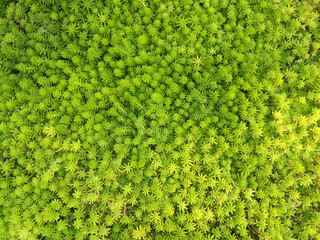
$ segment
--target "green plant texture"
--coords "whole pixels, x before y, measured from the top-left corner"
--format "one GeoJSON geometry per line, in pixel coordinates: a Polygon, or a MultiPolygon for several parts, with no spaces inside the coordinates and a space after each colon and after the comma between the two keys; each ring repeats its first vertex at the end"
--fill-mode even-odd
{"type": "Polygon", "coordinates": [[[155,240],[251,240],[320,240],[320,45],[319,0],[113,0],[0,0],[0,240],[95,240],[104,239],[119,240],[132,239],[155,240]]]}

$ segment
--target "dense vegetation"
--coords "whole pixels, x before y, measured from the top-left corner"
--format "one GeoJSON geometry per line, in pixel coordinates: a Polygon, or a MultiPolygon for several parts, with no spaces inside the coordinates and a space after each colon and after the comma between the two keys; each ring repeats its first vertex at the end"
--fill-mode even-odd
{"type": "Polygon", "coordinates": [[[319,51],[320,45],[319,0],[199,0],[150,1],[136,0],[21,0],[17,1],[1,1],[0,38],[0,239],[195,239],[268,239],[273,240],[306,239],[320,239],[320,126],[320,74],[319,51]]]}

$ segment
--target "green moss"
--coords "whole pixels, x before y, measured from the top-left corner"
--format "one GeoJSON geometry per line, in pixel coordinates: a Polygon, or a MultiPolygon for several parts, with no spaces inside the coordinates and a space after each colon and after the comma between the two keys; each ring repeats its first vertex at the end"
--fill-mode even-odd
{"type": "Polygon", "coordinates": [[[319,0],[304,1],[210,0],[197,1],[83,0],[21,0],[17,1],[0,1],[0,239],[271,239],[319,239],[320,225],[320,161],[320,81],[319,49],[320,45],[319,0]]]}

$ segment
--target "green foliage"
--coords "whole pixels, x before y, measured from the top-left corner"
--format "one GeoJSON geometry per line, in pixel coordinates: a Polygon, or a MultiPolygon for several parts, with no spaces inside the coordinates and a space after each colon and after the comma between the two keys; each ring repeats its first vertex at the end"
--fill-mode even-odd
{"type": "Polygon", "coordinates": [[[205,0],[201,1],[181,0],[168,1],[112,0],[2,0],[0,7],[0,239],[262,239],[320,239],[320,62],[320,46],[319,1],[205,0]]]}

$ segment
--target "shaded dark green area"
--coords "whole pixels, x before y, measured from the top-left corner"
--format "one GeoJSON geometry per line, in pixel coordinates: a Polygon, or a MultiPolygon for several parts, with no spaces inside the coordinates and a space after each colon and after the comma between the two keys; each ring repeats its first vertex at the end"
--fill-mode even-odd
{"type": "Polygon", "coordinates": [[[8,5],[18,2],[18,0],[1,0],[0,3],[0,17],[4,17],[6,12],[6,10],[8,6],[8,5]]]}

